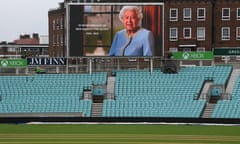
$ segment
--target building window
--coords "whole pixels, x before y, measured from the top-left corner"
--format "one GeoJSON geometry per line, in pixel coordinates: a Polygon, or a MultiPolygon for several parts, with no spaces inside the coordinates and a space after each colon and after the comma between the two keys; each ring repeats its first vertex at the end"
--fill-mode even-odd
{"type": "Polygon", "coordinates": [[[184,21],[191,21],[192,17],[191,10],[191,8],[184,8],[183,11],[183,17],[184,21]]]}
{"type": "Polygon", "coordinates": [[[169,52],[178,52],[178,48],[169,48],[169,52]]]}
{"type": "Polygon", "coordinates": [[[59,45],[59,35],[56,35],[56,43],[58,47],[59,45]]]}
{"type": "Polygon", "coordinates": [[[17,48],[15,48],[9,47],[8,50],[8,52],[17,52],[17,48]]]}
{"type": "Polygon", "coordinates": [[[222,20],[230,20],[230,8],[222,8],[222,20]]]}
{"type": "Polygon", "coordinates": [[[52,22],[53,26],[52,24],[53,30],[57,29],[55,28],[56,24],[56,21],[54,19],[52,22]]]}
{"type": "Polygon", "coordinates": [[[170,16],[169,20],[172,21],[178,21],[178,9],[176,8],[171,8],[170,11],[170,16]]]}
{"type": "Polygon", "coordinates": [[[53,46],[56,46],[56,35],[53,35],[53,46]]]}
{"type": "Polygon", "coordinates": [[[184,28],[183,31],[183,38],[188,39],[192,38],[191,37],[191,28],[187,27],[189,28],[184,28]]]}
{"type": "Polygon", "coordinates": [[[191,50],[191,48],[186,48],[186,47],[181,50],[184,52],[190,52],[191,50]]]}
{"type": "Polygon", "coordinates": [[[65,19],[61,18],[61,29],[64,29],[64,20],[65,19]]]}
{"type": "Polygon", "coordinates": [[[170,28],[169,33],[169,37],[170,41],[177,41],[178,39],[178,29],[176,28],[170,28]]]}
{"type": "Polygon", "coordinates": [[[237,20],[240,20],[240,8],[237,8],[237,15],[236,13],[237,17],[237,20]]]}
{"type": "Polygon", "coordinates": [[[222,40],[230,40],[230,27],[222,27],[222,40]]]}
{"type": "Polygon", "coordinates": [[[57,34],[55,34],[54,39],[54,46],[57,46],[57,34]]]}
{"type": "Polygon", "coordinates": [[[63,46],[64,37],[65,36],[61,35],[61,41],[60,39],[61,43],[61,46],[63,46]]]}
{"type": "Polygon", "coordinates": [[[236,40],[240,40],[240,27],[237,27],[236,30],[236,40]]]}
{"type": "Polygon", "coordinates": [[[198,27],[197,30],[197,40],[205,40],[205,27],[198,27]]]}
{"type": "Polygon", "coordinates": [[[58,38],[58,46],[61,46],[61,35],[59,33],[58,38]]]}
{"type": "Polygon", "coordinates": [[[205,12],[205,8],[198,8],[197,11],[197,19],[200,21],[204,21],[206,18],[205,12]]]}
{"type": "Polygon", "coordinates": [[[57,19],[56,26],[58,31],[60,28],[60,19],[57,19]]]}
{"type": "Polygon", "coordinates": [[[198,47],[197,50],[197,52],[205,52],[205,48],[203,47],[198,47]]]}

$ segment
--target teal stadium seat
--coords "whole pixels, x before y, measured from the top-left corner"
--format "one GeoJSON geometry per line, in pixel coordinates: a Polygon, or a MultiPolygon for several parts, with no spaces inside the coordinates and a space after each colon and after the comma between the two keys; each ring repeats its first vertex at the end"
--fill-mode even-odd
{"type": "Polygon", "coordinates": [[[176,74],[167,74],[163,73],[158,70],[154,70],[152,74],[144,70],[131,70],[115,71],[116,78],[115,87],[115,100],[105,100],[103,107],[103,116],[106,117],[174,117],[182,117],[199,118],[201,115],[206,104],[206,100],[197,100],[196,98],[199,94],[204,84],[205,80],[212,80],[216,84],[220,84],[225,85],[229,76],[231,72],[232,68],[231,66],[204,66],[200,67],[189,67],[183,68],[176,74]]]}
{"type": "MultiPolygon", "coordinates": [[[[116,78],[114,92],[115,99],[105,99],[103,102],[102,117],[170,117],[199,118],[201,115],[206,104],[206,100],[200,100],[196,99],[200,92],[204,84],[205,80],[212,80],[214,84],[226,85],[228,79],[232,70],[232,66],[201,66],[197,67],[189,67],[181,68],[177,74],[167,74],[163,73],[158,69],[150,73],[146,70],[120,70],[113,72],[116,78]]],[[[87,117],[91,117],[92,100],[85,100],[81,99],[83,92],[86,89],[91,90],[92,85],[103,85],[107,83],[107,73],[103,72],[97,72],[99,73],[85,74],[49,74],[26,76],[0,76],[0,93],[1,97],[0,106],[0,114],[11,113],[51,112],[81,112],[87,117]]],[[[239,88],[240,82],[240,78],[234,88],[232,95],[232,100],[224,101],[223,100],[219,101],[213,113],[212,117],[216,118],[221,117],[240,118],[240,110],[236,108],[239,104],[240,96],[239,88]]],[[[105,93],[105,91],[100,90],[100,93],[105,93]]]]}
{"type": "Polygon", "coordinates": [[[87,117],[91,117],[92,100],[85,100],[81,99],[83,93],[84,87],[91,87],[92,83],[99,84],[106,84],[107,77],[107,73],[101,72],[103,73],[83,74],[48,74],[28,76],[0,76],[0,93],[1,97],[0,106],[0,113],[6,114],[17,113],[24,113],[41,112],[45,113],[60,112],[78,112],[82,113],[87,117]]]}
{"type": "Polygon", "coordinates": [[[234,86],[233,89],[231,99],[227,100],[219,100],[212,114],[212,118],[240,118],[240,88],[239,90],[240,84],[240,76],[238,76],[234,86]]]}

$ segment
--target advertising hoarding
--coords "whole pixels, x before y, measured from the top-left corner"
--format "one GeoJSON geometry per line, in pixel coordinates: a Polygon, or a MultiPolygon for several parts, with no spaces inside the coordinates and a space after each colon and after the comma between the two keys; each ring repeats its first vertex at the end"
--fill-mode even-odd
{"type": "Polygon", "coordinates": [[[67,59],[65,58],[27,58],[27,64],[30,65],[66,65],[67,63],[67,59]]]}
{"type": "Polygon", "coordinates": [[[173,55],[174,60],[212,60],[213,58],[213,52],[174,52],[173,55]]]}
{"type": "Polygon", "coordinates": [[[27,65],[27,60],[25,59],[0,59],[0,67],[5,68],[20,67],[26,67],[27,65]]]}
{"type": "Polygon", "coordinates": [[[214,55],[219,56],[237,56],[235,55],[239,56],[240,54],[240,48],[214,48],[214,55]]]}

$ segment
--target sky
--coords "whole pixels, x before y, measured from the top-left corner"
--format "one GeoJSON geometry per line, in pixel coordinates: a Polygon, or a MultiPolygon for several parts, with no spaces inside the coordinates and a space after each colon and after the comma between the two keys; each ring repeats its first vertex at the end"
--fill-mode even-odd
{"type": "Polygon", "coordinates": [[[59,7],[59,3],[65,1],[63,0],[1,0],[0,11],[0,42],[3,41],[12,42],[17,39],[18,39],[21,34],[28,34],[32,35],[32,33],[38,33],[41,37],[41,35],[45,36],[48,35],[48,11],[52,9],[55,9],[59,7]]]}

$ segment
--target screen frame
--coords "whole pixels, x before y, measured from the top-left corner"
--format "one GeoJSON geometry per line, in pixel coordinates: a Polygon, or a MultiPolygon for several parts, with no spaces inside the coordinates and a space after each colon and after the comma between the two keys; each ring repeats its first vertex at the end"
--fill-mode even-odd
{"type": "MultiPolygon", "coordinates": [[[[95,6],[111,6],[120,5],[118,6],[129,5],[146,6],[162,6],[161,9],[162,14],[161,12],[162,19],[161,22],[161,30],[162,40],[161,38],[162,44],[161,43],[162,51],[162,55],[158,55],[148,56],[146,57],[158,57],[164,55],[164,2],[161,1],[157,2],[153,2],[149,1],[145,2],[131,2],[127,1],[129,2],[94,2],[96,3],[91,2],[75,3],[69,2],[71,3],[65,3],[66,13],[66,18],[65,16],[66,22],[65,20],[66,31],[66,35],[65,39],[66,43],[66,54],[67,58],[78,57],[115,57],[113,56],[87,56],[83,54],[82,56],[71,56],[70,53],[70,28],[70,10],[71,6],[77,5],[78,7],[79,5],[86,6],[90,6],[88,5],[95,6]]],[[[126,56],[122,56],[123,57],[128,57],[126,56]]],[[[138,56],[141,57],[145,57],[143,56],[138,56]]],[[[120,56],[118,56],[118,57],[122,57],[120,56]]]]}

